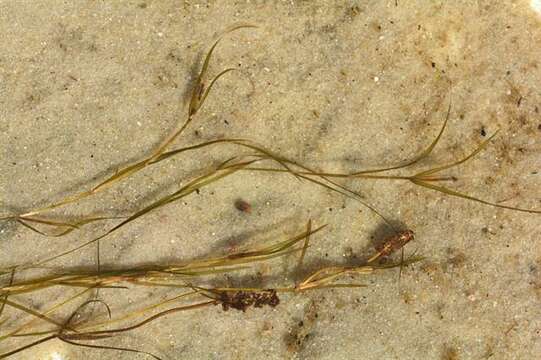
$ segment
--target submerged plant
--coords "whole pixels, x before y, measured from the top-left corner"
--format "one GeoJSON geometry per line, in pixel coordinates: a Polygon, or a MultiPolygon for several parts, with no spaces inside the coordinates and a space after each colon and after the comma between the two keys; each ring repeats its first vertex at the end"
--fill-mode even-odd
{"type": "MultiPolygon", "coordinates": [[[[6,280],[0,288],[0,343],[7,341],[33,339],[23,345],[14,347],[0,354],[0,358],[11,356],[42,343],[57,339],[74,346],[141,353],[159,359],[155,354],[135,349],[95,344],[96,340],[103,340],[128,332],[175,313],[220,305],[223,310],[234,309],[244,311],[254,308],[279,306],[281,293],[296,293],[333,288],[350,288],[366,286],[349,281],[350,277],[368,275],[380,270],[403,266],[422,259],[416,256],[402,261],[380,264],[378,260],[404,248],[413,238],[413,231],[396,229],[387,218],[360,196],[357,192],[342,184],[342,180],[381,180],[404,181],[451,196],[492,206],[511,210],[539,214],[541,210],[527,209],[503,205],[478,198],[443,186],[440,182],[456,180],[455,176],[439,175],[444,171],[452,169],[472,159],[487,146],[495,134],[481,144],[466,157],[445,165],[437,165],[411,175],[392,175],[390,171],[406,169],[428,158],[442,137],[450,116],[450,105],[443,124],[436,137],[425,150],[405,163],[346,173],[334,173],[318,169],[280,155],[260,144],[241,138],[222,138],[174,149],[172,145],[199,114],[216,82],[234,69],[229,67],[211,78],[208,73],[213,53],[225,34],[254,26],[250,25],[237,25],[225,31],[210,47],[193,86],[186,116],[176,129],[149,155],[121,169],[95,185],[38,209],[0,216],[0,221],[12,221],[44,236],[62,237],[87,224],[108,219],[118,219],[118,223],[101,234],[83,243],[54,256],[30,263],[1,266],[0,273],[6,280]],[[284,173],[299,181],[303,181],[352,199],[374,212],[394,231],[369,258],[361,264],[320,267],[304,277],[299,276],[304,267],[304,259],[309,248],[312,235],[322,230],[324,226],[313,228],[311,219],[307,225],[306,230],[289,239],[224,255],[174,263],[103,269],[100,264],[100,241],[110,238],[111,234],[153,211],[185,198],[205,187],[218,183],[227,177],[249,173],[284,173]],[[49,218],[46,212],[74,203],[78,203],[127,180],[135,174],[170,158],[209,147],[225,146],[233,146],[241,150],[236,156],[206,167],[202,174],[189,179],[178,179],[177,189],[126,216],[85,216],[73,221],[49,218]],[[221,287],[209,285],[209,280],[223,274],[232,274],[249,270],[257,263],[270,261],[276,258],[290,259],[291,254],[297,254],[296,274],[292,274],[296,281],[271,287],[221,287]],[[121,291],[138,286],[146,289],[167,288],[176,293],[167,299],[115,317],[109,305],[96,294],[99,289],[121,291]],[[45,264],[93,244],[97,245],[97,267],[89,269],[62,269],[48,268],[48,274],[40,277],[26,277],[25,269],[45,269],[45,264]],[[76,291],[44,311],[24,305],[17,297],[22,296],[36,296],[46,289],[62,289],[67,292],[76,291]],[[108,319],[91,318],[79,319],[84,310],[89,306],[105,308],[108,319]],[[29,316],[12,322],[3,317],[7,308],[29,316]],[[80,304],[70,313],[65,314],[67,307],[76,303],[80,304]],[[91,300],[82,300],[86,296],[91,296],[91,300]]],[[[240,204],[237,209],[248,212],[250,205],[240,204]]]]}
{"type": "MultiPolygon", "coordinates": [[[[122,347],[89,344],[85,341],[104,340],[125,332],[134,330],[162,317],[171,315],[178,312],[197,309],[212,305],[221,305],[224,311],[231,309],[246,311],[249,307],[260,308],[264,306],[276,307],[280,302],[279,294],[293,292],[300,293],[310,290],[347,287],[360,287],[365,285],[349,283],[339,283],[335,281],[348,275],[367,275],[379,270],[400,266],[402,264],[323,267],[317,270],[298,283],[290,286],[267,288],[234,288],[210,287],[196,284],[209,276],[235,272],[248,269],[250,265],[299,252],[302,258],[308,245],[309,237],[324,228],[324,225],[312,230],[310,221],[307,230],[289,239],[270,245],[251,248],[224,256],[199,259],[181,264],[148,266],[98,272],[62,269],[61,274],[44,277],[27,281],[15,282],[1,288],[0,295],[4,296],[3,304],[28,314],[32,319],[17,325],[11,325],[12,329],[4,333],[0,333],[0,343],[8,339],[18,338],[22,339],[39,337],[38,339],[0,354],[1,359],[21,352],[39,344],[56,339],[72,345],[100,349],[126,351],[146,354],[156,359],[161,358],[149,352],[122,347]],[[181,294],[112,319],[112,311],[103,300],[94,299],[82,302],[62,323],[53,319],[52,315],[70,303],[75,301],[94,289],[105,288],[122,290],[134,285],[148,287],[169,287],[177,290],[185,289],[181,294]],[[43,312],[28,307],[7,299],[7,295],[13,296],[38,292],[51,287],[74,288],[86,288],[67,299],[43,312]],[[107,310],[109,320],[76,322],[76,316],[85,306],[96,303],[102,304],[107,310]],[[175,306],[148,316],[147,313],[187,299],[191,300],[179,306],[175,306]],[[36,326],[39,320],[52,328],[45,330],[28,332],[27,330],[36,326]],[[134,318],[144,319],[123,327],[112,327],[115,323],[124,322],[134,318]]],[[[405,263],[413,263],[421,258],[413,258],[405,263]]]]}

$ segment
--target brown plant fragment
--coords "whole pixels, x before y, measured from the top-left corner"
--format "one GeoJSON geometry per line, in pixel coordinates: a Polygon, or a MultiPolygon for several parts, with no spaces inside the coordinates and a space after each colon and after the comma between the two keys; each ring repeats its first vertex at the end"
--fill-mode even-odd
{"type": "Polygon", "coordinates": [[[405,246],[406,244],[414,239],[414,232],[408,229],[400,232],[391,236],[381,243],[376,249],[378,252],[369,259],[368,262],[372,262],[378,259],[389,255],[405,246]]]}

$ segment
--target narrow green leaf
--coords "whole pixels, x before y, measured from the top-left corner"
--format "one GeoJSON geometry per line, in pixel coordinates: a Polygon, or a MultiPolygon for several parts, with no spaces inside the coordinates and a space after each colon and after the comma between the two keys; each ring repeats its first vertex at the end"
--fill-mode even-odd
{"type": "Polygon", "coordinates": [[[541,210],[537,210],[527,209],[510,206],[503,205],[496,203],[491,202],[484,200],[465,194],[459,192],[442,186],[436,185],[432,183],[428,183],[421,180],[411,179],[414,184],[430,189],[435,190],[439,192],[444,194],[461,198],[469,200],[494,207],[512,210],[529,213],[541,214],[541,210]]]}

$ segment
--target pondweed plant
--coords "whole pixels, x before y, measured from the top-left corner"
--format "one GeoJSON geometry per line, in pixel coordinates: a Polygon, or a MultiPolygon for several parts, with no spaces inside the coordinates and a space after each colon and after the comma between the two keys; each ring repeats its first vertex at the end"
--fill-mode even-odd
{"type": "MultiPolygon", "coordinates": [[[[395,267],[403,264],[391,264],[381,265],[369,263],[357,266],[340,266],[324,267],[315,271],[297,283],[287,286],[268,288],[210,287],[201,283],[208,283],[211,276],[249,269],[250,265],[295,253],[301,252],[298,264],[301,268],[305,252],[309,245],[310,236],[321,230],[324,225],[312,230],[310,221],[307,230],[290,239],[257,248],[253,248],[223,256],[207,258],[179,264],[145,266],[107,271],[71,271],[64,269],[59,273],[27,281],[10,283],[0,289],[4,305],[28,314],[32,319],[10,325],[10,330],[0,334],[0,342],[14,339],[39,338],[0,354],[0,358],[5,358],[23,351],[42,343],[56,339],[77,346],[142,353],[159,360],[156,355],[141,350],[84,343],[85,341],[102,340],[136,329],[160,318],[177,312],[196,309],[212,305],[221,305],[225,311],[230,308],[245,311],[250,307],[276,306],[280,303],[279,293],[300,293],[310,290],[365,286],[349,282],[340,283],[336,280],[355,275],[368,275],[375,271],[395,267]],[[84,302],[62,322],[52,316],[64,307],[80,298],[92,290],[102,288],[123,290],[133,286],[154,287],[167,287],[173,289],[178,294],[167,299],[112,319],[111,309],[104,300],[93,299],[84,302]],[[25,306],[6,297],[38,292],[51,287],[60,287],[70,289],[83,289],[43,312],[25,306]],[[107,309],[108,320],[76,322],[77,314],[87,305],[96,303],[101,304],[107,309]],[[44,330],[28,330],[36,328],[39,321],[50,327],[44,330]],[[134,318],[139,321],[120,327],[112,327],[118,323],[125,323],[134,318]],[[164,307],[177,302],[177,306],[163,310],[164,307]]],[[[409,263],[420,260],[420,258],[411,258],[404,263],[409,263]]]]}
{"type": "Polygon", "coordinates": [[[119,223],[98,236],[64,252],[33,263],[2,266],[0,271],[5,280],[0,289],[0,345],[16,340],[25,342],[2,351],[1,358],[19,353],[42,343],[56,339],[75,346],[142,353],[159,360],[155,354],[135,349],[96,344],[95,340],[103,340],[141,327],[160,318],[178,312],[198,309],[220,304],[224,310],[235,309],[244,311],[251,307],[276,306],[280,302],[280,293],[301,293],[311,290],[343,287],[347,288],[364,286],[348,280],[342,283],[337,280],[371,273],[420,260],[416,257],[383,266],[376,261],[402,248],[414,238],[411,230],[395,229],[387,219],[357,193],[341,183],[342,179],[409,181],[415,185],[467,200],[510,210],[540,214],[541,210],[533,210],[504,205],[484,200],[441,185],[443,181],[453,181],[457,177],[440,173],[454,168],[473,158],[487,146],[496,133],[465,157],[445,165],[437,165],[411,175],[394,175],[387,172],[406,169],[428,158],[440,140],[449,120],[450,108],[438,134],[425,150],[405,163],[346,173],[335,173],[313,168],[276,153],[262,145],[245,139],[233,138],[221,138],[175,149],[169,149],[200,113],[214,85],[220,78],[235,69],[229,67],[211,78],[208,73],[213,54],[224,35],[234,31],[255,27],[251,25],[237,25],[224,32],[213,44],[207,54],[192,89],[186,117],[172,133],[149,155],[134,163],[121,169],[96,185],[40,208],[19,213],[0,215],[0,221],[14,221],[33,231],[45,236],[61,237],[92,222],[117,218],[119,223]],[[306,230],[287,240],[226,255],[170,264],[160,264],[112,269],[101,269],[99,242],[110,238],[111,234],[152,211],[184,198],[205,187],[216,183],[225,178],[244,172],[289,174],[298,181],[306,181],[357,201],[378,215],[395,232],[363,264],[352,266],[328,266],[316,270],[295,282],[269,288],[247,287],[220,287],[209,285],[219,274],[249,271],[255,263],[271,261],[276,258],[290,259],[290,254],[298,254],[297,273],[302,270],[311,235],[321,230],[323,226],[313,229],[310,220],[306,230]],[[46,213],[61,207],[82,201],[125,181],[135,174],[168,159],[185,153],[223,145],[235,146],[242,150],[238,155],[207,168],[203,174],[190,179],[181,179],[177,190],[156,200],[125,217],[84,216],[74,221],[49,218],[46,213]],[[175,294],[167,299],[115,317],[105,299],[100,299],[97,292],[101,289],[116,291],[139,288],[169,288],[175,294]],[[97,245],[97,267],[90,269],[56,269],[48,267],[49,275],[17,281],[17,277],[30,268],[45,268],[45,264],[93,244],[97,245]],[[74,292],[44,311],[25,305],[17,299],[21,296],[39,296],[43,290],[58,288],[74,292]],[[105,319],[94,316],[85,317],[81,314],[89,306],[96,308],[103,307],[109,316],[105,319]],[[7,308],[28,315],[14,320],[4,316],[7,308]],[[65,314],[67,307],[80,303],[71,313],[65,314]],[[90,301],[82,299],[91,295],[90,301]]]}

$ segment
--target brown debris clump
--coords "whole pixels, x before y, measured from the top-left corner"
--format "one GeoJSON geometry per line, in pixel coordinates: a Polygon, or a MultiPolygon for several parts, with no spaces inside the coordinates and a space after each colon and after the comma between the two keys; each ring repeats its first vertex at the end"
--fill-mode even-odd
{"type": "Polygon", "coordinates": [[[275,290],[269,289],[258,292],[252,291],[243,291],[229,292],[225,291],[220,294],[219,300],[222,305],[223,310],[226,311],[230,308],[236,309],[245,312],[247,308],[251,307],[260,308],[266,305],[272,307],[276,307],[280,301],[275,290]]]}

